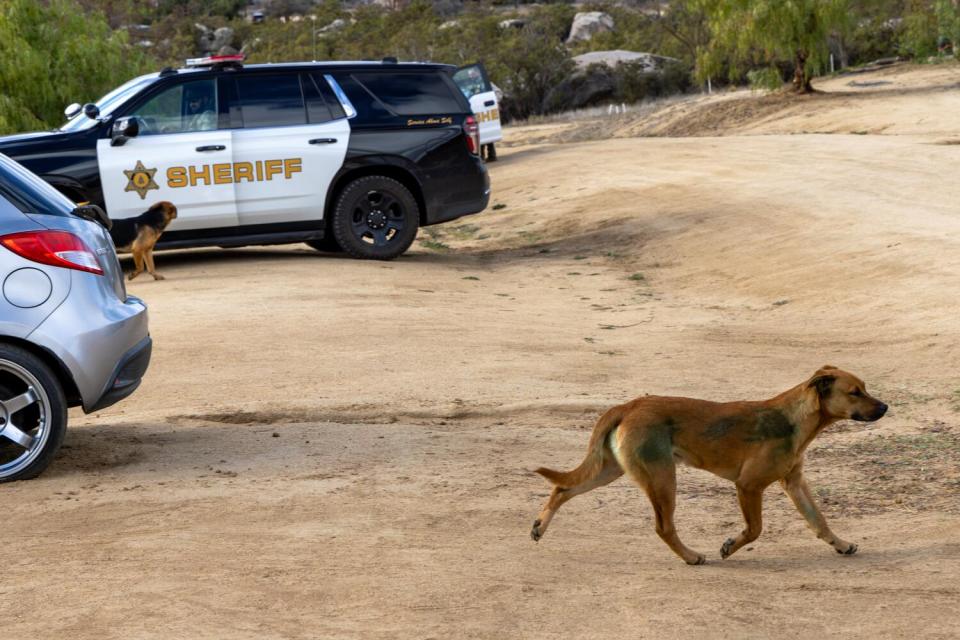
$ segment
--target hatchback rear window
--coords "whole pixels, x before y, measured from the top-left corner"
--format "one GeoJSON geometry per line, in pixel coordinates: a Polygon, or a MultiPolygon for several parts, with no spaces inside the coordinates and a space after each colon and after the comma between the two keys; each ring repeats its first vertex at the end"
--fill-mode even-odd
{"type": "Polygon", "coordinates": [[[354,73],[354,78],[360,82],[390,110],[400,116],[460,113],[465,110],[448,82],[438,72],[430,73],[354,73]]]}
{"type": "Polygon", "coordinates": [[[68,216],[75,208],[74,203],[47,183],[21,165],[0,154],[0,194],[18,209],[23,212],[49,215],[68,216]]]}

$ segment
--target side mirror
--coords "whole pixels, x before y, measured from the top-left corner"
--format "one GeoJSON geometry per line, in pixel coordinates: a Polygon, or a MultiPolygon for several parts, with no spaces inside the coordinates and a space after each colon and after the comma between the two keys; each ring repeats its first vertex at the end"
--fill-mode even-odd
{"type": "Polygon", "coordinates": [[[86,103],[82,108],[84,115],[91,119],[96,119],[100,113],[99,109],[96,104],[92,103],[86,103]]]}
{"type": "Polygon", "coordinates": [[[131,116],[117,119],[113,124],[111,132],[111,146],[121,146],[125,144],[129,138],[136,137],[140,131],[140,119],[135,116],[131,116]]]}
{"type": "Polygon", "coordinates": [[[64,110],[64,114],[68,120],[71,119],[78,114],[81,110],[81,105],[78,103],[72,103],[64,110]]]}

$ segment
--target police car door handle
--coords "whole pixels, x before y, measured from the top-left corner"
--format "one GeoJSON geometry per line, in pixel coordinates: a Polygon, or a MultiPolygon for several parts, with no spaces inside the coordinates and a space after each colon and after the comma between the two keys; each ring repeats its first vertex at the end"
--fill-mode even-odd
{"type": "Polygon", "coordinates": [[[200,152],[217,151],[221,151],[227,148],[223,145],[206,145],[204,146],[200,146],[196,148],[196,151],[200,152]]]}
{"type": "Polygon", "coordinates": [[[333,144],[337,143],[337,138],[318,138],[309,140],[309,144],[333,144]]]}
{"type": "Polygon", "coordinates": [[[495,101],[493,100],[489,100],[485,102],[484,101],[484,106],[489,107],[491,107],[495,105],[495,101]]]}

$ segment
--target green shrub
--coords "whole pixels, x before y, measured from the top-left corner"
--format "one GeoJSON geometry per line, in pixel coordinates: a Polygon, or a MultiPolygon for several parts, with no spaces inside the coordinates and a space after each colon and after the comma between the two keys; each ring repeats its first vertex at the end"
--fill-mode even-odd
{"type": "Polygon", "coordinates": [[[66,0],[5,0],[0,6],[0,133],[59,126],[64,121],[63,110],[70,103],[92,101],[129,79],[145,71],[148,66],[142,54],[127,44],[126,32],[112,31],[103,14],[78,12],[73,2],[66,0]]]}
{"type": "Polygon", "coordinates": [[[941,53],[957,55],[960,44],[960,8],[951,0],[910,0],[904,19],[904,30],[901,46],[901,53],[922,60],[941,53]]]}

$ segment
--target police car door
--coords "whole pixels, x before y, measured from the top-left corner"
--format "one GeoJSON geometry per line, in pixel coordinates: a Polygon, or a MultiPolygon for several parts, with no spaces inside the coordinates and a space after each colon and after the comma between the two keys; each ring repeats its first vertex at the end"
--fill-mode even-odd
{"type": "Polygon", "coordinates": [[[502,140],[502,131],[496,94],[492,85],[482,64],[476,63],[458,69],[454,74],[453,79],[469,102],[471,107],[479,122],[479,139],[481,146],[502,140]]]}
{"type": "Polygon", "coordinates": [[[316,83],[323,80],[308,73],[286,72],[238,73],[233,79],[243,127],[233,129],[233,160],[239,172],[241,166],[252,171],[253,180],[239,180],[235,184],[239,225],[287,225],[274,230],[321,227],[328,188],[344,161],[350,136],[350,126],[342,111],[333,112],[327,105],[316,83]]]}
{"type": "Polygon", "coordinates": [[[169,86],[147,97],[121,115],[139,117],[139,133],[116,146],[110,138],[98,140],[97,153],[105,203],[110,217],[119,219],[137,216],[157,201],[168,200],[178,207],[178,216],[169,229],[176,231],[235,227],[237,220],[231,161],[231,135],[229,130],[218,128],[220,108],[215,78],[188,81],[169,86]]]}

